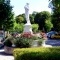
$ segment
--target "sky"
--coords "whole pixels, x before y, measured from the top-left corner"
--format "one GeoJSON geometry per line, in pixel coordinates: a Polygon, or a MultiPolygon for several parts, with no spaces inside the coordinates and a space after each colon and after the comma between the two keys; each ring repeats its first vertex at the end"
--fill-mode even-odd
{"type": "Polygon", "coordinates": [[[33,11],[39,12],[44,11],[49,11],[51,14],[51,10],[48,6],[49,2],[49,0],[11,0],[11,4],[13,7],[13,12],[15,13],[16,17],[17,15],[25,13],[24,5],[25,7],[26,3],[29,3],[29,14],[33,13],[33,11]]]}

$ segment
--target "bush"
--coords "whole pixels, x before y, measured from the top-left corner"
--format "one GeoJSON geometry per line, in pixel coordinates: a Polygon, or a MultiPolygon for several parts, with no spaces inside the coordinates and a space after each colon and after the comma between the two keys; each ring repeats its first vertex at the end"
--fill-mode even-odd
{"type": "Polygon", "coordinates": [[[46,20],[45,26],[46,30],[46,32],[49,32],[53,26],[53,25],[50,20],[46,20]]]}
{"type": "Polygon", "coordinates": [[[14,25],[13,32],[17,32],[22,33],[23,32],[23,28],[24,24],[19,24],[15,23],[14,25]]]}
{"type": "Polygon", "coordinates": [[[12,40],[11,42],[12,39],[11,38],[7,38],[4,43],[5,46],[12,47],[12,40]]]}
{"type": "Polygon", "coordinates": [[[41,38],[36,36],[32,36],[34,37],[29,38],[33,40],[38,40],[38,45],[41,46],[44,39],[41,38]]]}
{"type": "Polygon", "coordinates": [[[29,48],[27,47],[33,47],[33,45],[32,45],[36,39],[38,41],[37,45],[38,43],[38,46],[41,46],[43,41],[44,40],[38,37],[34,36],[33,36],[29,38],[27,38],[22,36],[20,37],[15,38],[15,43],[14,43],[16,47],[21,48],[27,48],[25,47],[29,48]]]}
{"type": "Polygon", "coordinates": [[[34,33],[38,32],[38,24],[32,24],[32,30],[34,33]]]}
{"type": "Polygon", "coordinates": [[[40,47],[42,45],[43,41],[43,39],[39,39],[38,44],[40,47]]]}
{"type": "Polygon", "coordinates": [[[16,49],[13,51],[15,60],[60,60],[60,48],[45,48],[41,47],[39,48],[26,48],[20,49],[16,49]]]}
{"type": "Polygon", "coordinates": [[[16,38],[15,42],[15,46],[20,48],[24,48],[32,46],[31,45],[31,40],[27,38],[23,37],[19,37],[17,38],[16,38]]]}
{"type": "Polygon", "coordinates": [[[36,36],[32,36],[30,39],[34,40],[38,40],[40,38],[36,36]]]}
{"type": "Polygon", "coordinates": [[[10,37],[7,37],[3,43],[4,43],[4,46],[12,47],[13,43],[14,45],[15,38],[11,37],[13,36],[8,36],[10,37]]]}

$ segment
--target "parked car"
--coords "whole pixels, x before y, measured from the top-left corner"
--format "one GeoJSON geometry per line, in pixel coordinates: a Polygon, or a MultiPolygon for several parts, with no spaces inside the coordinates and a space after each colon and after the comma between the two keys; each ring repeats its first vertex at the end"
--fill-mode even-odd
{"type": "Polygon", "coordinates": [[[47,33],[47,37],[49,38],[53,38],[51,37],[55,35],[57,34],[59,34],[55,31],[51,31],[47,33]]]}

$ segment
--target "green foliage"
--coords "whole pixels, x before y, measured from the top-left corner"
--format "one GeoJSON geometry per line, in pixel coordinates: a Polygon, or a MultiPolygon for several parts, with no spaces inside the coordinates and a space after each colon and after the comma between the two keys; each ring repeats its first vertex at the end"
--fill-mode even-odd
{"type": "Polygon", "coordinates": [[[41,46],[42,46],[42,44],[44,40],[40,38],[38,41],[38,45],[41,46]]]}
{"type": "Polygon", "coordinates": [[[60,48],[47,48],[41,47],[39,48],[27,48],[19,49],[15,49],[13,53],[14,53],[14,56],[15,60],[60,60],[60,48]]]}
{"type": "Polygon", "coordinates": [[[35,17],[35,15],[39,12],[34,11],[33,10],[32,16],[35,17]]]}
{"type": "Polygon", "coordinates": [[[39,40],[40,38],[36,36],[33,36],[29,39],[34,40],[39,40]]]}
{"type": "Polygon", "coordinates": [[[11,38],[7,38],[4,43],[5,46],[12,47],[12,40],[11,42],[12,39],[11,38]]]}
{"type": "Polygon", "coordinates": [[[34,21],[34,17],[31,13],[29,17],[30,17],[30,21],[33,25],[34,21]]]}
{"type": "Polygon", "coordinates": [[[0,29],[4,28],[4,30],[8,30],[12,28],[13,26],[13,16],[14,14],[12,12],[12,6],[10,4],[10,0],[1,0],[0,3],[0,29]]]}
{"type": "Polygon", "coordinates": [[[0,3],[4,3],[6,1],[4,0],[0,0],[0,3]]]}
{"type": "Polygon", "coordinates": [[[14,23],[14,26],[13,31],[16,32],[22,33],[23,31],[24,24],[20,24],[14,23]]]}
{"type": "Polygon", "coordinates": [[[47,11],[43,11],[41,12],[36,14],[36,15],[34,19],[35,23],[37,23],[39,26],[39,30],[43,30],[43,29],[45,26],[45,21],[49,19],[50,19],[51,14],[47,11]]]}
{"type": "Polygon", "coordinates": [[[53,8],[51,8],[53,12],[52,16],[52,20],[53,26],[56,31],[60,31],[60,0],[52,0],[51,3],[52,1],[53,8]]]}
{"type": "Polygon", "coordinates": [[[36,42],[37,42],[37,46],[42,46],[42,42],[45,41],[41,38],[36,36],[33,36],[30,38],[32,41],[31,45],[32,44],[31,46],[33,47],[33,43],[36,42]]]}
{"type": "Polygon", "coordinates": [[[34,33],[38,32],[38,24],[32,24],[32,30],[34,33]]]}
{"type": "Polygon", "coordinates": [[[21,36],[20,37],[16,37],[14,43],[16,47],[20,48],[24,48],[33,47],[34,41],[38,40],[36,41],[38,41],[37,44],[39,46],[41,46],[43,41],[44,40],[40,38],[35,36],[29,37],[30,38],[21,36]]]}
{"type": "Polygon", "coordinates": [[[16,38],[15,42],[15,46],[21,48],[26,48],[31,46],[31,40],[27,38],[21,37],[17,37],[19,38],[16,38]]]}
{"type": "MultiPolygon", "coordinates": [[[[16,17],[15,19],[17,23],[26,23],[26,21],[25,14],[21,14],[17,16],[16,17]]],[[[36,23],[34,22],[34,18],[37,13],[37,12],[34,11],[33,13],[29,15],[29,17],[31,24],[32,24],[36,23]]]]}
{"type": "Polygon", "coordinates": [[[11,47],[13,46],[11,45],[13,45],[15,41],[15,37],[14,37],[11,35],[5,37],[4,46],[11,47]]]}
{"type": "Polygon", "coordinates": [[[59,25],[60,21],[57,19],[57,16],[54,17],[54,15],[52,15],[52,23],[55,30],[58,31],[60,30],[59,28],[60,24],[59,25]]]}
{"type": "Polygon", "coordinates": [[[49,32],[53,26],[53,25],[50,20],[46,20],[45,26],[46,32],[49,32]]]}
{"type": "Polygon", "coordinates": [[[16,15],[16,22],[20,24],[24,22],[24,17],[22,15],[18,15],[17,17],[16,15]]]}

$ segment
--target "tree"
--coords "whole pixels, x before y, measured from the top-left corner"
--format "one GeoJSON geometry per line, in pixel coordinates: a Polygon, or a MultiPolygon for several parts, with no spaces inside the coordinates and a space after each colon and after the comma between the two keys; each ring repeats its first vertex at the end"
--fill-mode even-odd
{"type": "Polygon", "coordinates": [[[46,32],[49,32],[53,27],[53,23],[52,25],[51,20],[46,20],[45,24],[45,28],[46,32]]]}
{"type": "Polygon", "coordinates": [[[60,0],[52,0],[52,1],[51,0],[49,4],[50,4],[50,7],[52,10],[53,14],[52,14],[52,23],[53,23],[53,26],[56,31],[60,31],[60,0]],[[53,6],[53,7],[52,6],[53,6]],[[52,8],[51,7],[52,7],[52,8]]]}
{"type": "Polygon", "coordinates": [[[14,27],[12,31],[15,32],[22,33],[23,31],[24,24],[17,24],[15,21],[14,26],[14,27]]]}
{"type": "Polygon", "coordinates": [[[32,16],[36,17],[34,16],[39,12],[33,11],[32,16]]]}
{"type": "Polygon", "coordinates": [[[13,21],[14,23],[13,18],[14,13],[12,11],[12,6],[10,4],[10,0],[0,0],[0,29],[8,30],[12,28],[13,26],[13,21]]]}
{"type": "Polygon", "coordinates": [[[15,17],[16,23],[22,24],[20,23],[26,23],[25,14],[21,14],[15,17]]]}
{"type": "Polygon", "coordinates": [[[32,24],[36,23],[34,22],[34,18],[37,13],[36,11],[33,11],[33,13],[29,15],[31,24],[32,24]]]}
{"type": "Polygon", "coordinates": [[[16,22],[20,24],[21,23],[23,23],[24,19],[21,15],[16,17],[16,22]]]}
{"type": "Polygon", "coordinates": [[[31,24],[35,23],[34,22],[34,17],[31,13],[29,16],[31,24]]]}
{"type": "Polygon", "coordinates": [[[48,11],[43,11],[41,12],[36,14],[35,19],[34,17],[35,24],[36,22],[39,26],[39,30],[43,30],[44,29],[45,31],[45,21],[49,19],[51,15],[48,11]]]}

